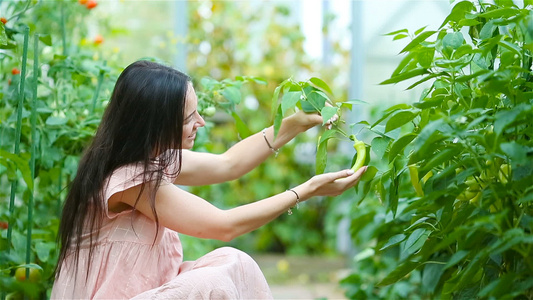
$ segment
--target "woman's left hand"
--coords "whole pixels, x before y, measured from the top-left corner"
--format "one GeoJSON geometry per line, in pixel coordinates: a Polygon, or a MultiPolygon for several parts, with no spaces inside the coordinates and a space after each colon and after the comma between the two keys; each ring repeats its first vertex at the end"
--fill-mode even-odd
{"type": "MultiPolygon", "coordinates": [[[[321,115],[317,113],[306,113],[302,111],[298,111],[289,117],[287,117],[293,121],[295,126],[302,128],[302,131],[306,131],[314,126],[319,125],[323,123],[323,119],[321,115]]],[[[338,119],[338,115],[334,115],[329,121],[325,123],[326,129],[331,129],[332,123],[338,119]]]]}

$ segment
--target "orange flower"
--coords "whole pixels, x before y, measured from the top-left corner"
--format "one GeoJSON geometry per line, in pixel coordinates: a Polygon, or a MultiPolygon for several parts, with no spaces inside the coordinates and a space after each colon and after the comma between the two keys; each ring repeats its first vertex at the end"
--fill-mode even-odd
{"type": "Polygon", "coordinates": [[[91,9],[95,8],[98,4],[95,0],[88,0],[86,3],[86,7],[89,9],[91,9]]]}
{"type": "Polygon", "coordinates": [[[97,45],[102,44],[104,42],[104,38],[102,36],[98,34],[98,35],[95,36],[94,40],[94,44],[97,45]]]}

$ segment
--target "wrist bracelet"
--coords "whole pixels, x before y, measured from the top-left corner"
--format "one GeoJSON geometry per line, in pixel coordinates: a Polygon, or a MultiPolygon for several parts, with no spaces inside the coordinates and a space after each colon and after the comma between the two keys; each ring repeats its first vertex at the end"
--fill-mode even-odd
{"type": "MultiPolygon", "coordinates": [[[[297,192],[292,189],[289,189],[285,191],[290,191],[294,193],[295,194],[297,198],[296,199],[296,205],[295,205],[298,210],[299,206],[299,202],[300,198],[297,192]]],[[[288,210],[288,215],[292,215],[292,210],[290,207],[288,210]]]]}
{"type": "Polygon", "coordinates": [[[269,142],[266,136],[266,129],[267,128],[263,129],[262,133],[265,141],[272,152],[275,153],[275,156],[276,158],[279,152],[279,149],[277,149],[273,148],[271,144],[269,142]]]}

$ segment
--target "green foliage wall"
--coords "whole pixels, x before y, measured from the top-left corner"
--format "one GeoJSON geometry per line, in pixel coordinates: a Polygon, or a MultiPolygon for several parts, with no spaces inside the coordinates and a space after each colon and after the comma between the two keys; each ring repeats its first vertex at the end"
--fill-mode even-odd
{"type": "Polygon", "coordinates": [[[15,298],[24,295],[31,298],[41,298],[51,286],[53,270],[57,259],[56,239],[58,222],[66,187],[76,171],[79,156],[94,133],[116,77],[121,68],[98,58],[103,52],[98,42],[87,42],[88,37],[87,28],[81,26],[91,14],[91,9],[75,2],[61,2],[13,1],[2,4],[2,16],[6,20],[0,24],[0,79],[0,221],[3,225],[0,234],[0,289],[2,297],[15,298]],[[16,280],[20,276],[25,277],[26,271],[30,281],[16,280]]]}
{"type": "Polygon", "coordinates": [[[523,8],[510,1],[480,2],[461,1],[456,3],[439,29],[430,31],[423,28],[413,33],[404,29],[389,34],[397,39],[411,38],[401,52],[404,58],[390,78],[381,84],[391,84],[411,79],[413,87],[423,82],[432,83],[414,103],[398,104],[383,111],[375,123],[362,122],[363,131],[369,134],[374,155],[369,171],[375,176],[360,185],[360,195],[367,198],[362,204],[353,207],[351,214],[353,239],[361,251],[355,258],[354,272],[344,280],[348,297],[357,299],[396,298],[424,299],[428,298],[449,299],[531,299],[533,295],[533,201],[533,129],[531,121],[533,114],[532,52],[533,48],[533,15],[531,1],[525,1],[523,8]]]}

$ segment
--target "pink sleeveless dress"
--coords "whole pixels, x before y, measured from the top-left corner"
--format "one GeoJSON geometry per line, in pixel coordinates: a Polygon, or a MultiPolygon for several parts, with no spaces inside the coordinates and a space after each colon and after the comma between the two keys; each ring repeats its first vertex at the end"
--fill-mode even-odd
{"type": "MultiPolygon", "coordinates": [[[[219,248],[194,261],[183,261],[183,252],[178,233],[167,228],[160,226],[156,235],[156,223],[136,210],[124,211],[118,214],[107,211],[107,202],[111,195],[143,183],[138,175],[141,170],[130,164],[115,171],[105,185],[105,215],[91,260],[89,276],[86,276],[89,251],[88,245],[90,236],[95,233],[88,232],[83,235],[78,270],[73,269],[74,255],[68,255],[63,265],[60,275],[55,281],[51,295],[51,299],[271,299],[272,295],[265,278],[255,261],[244,252],[229,247],[219,248]]],[[[173,178],[165,177],[166,181],[173,182],[173,178]]]]}

